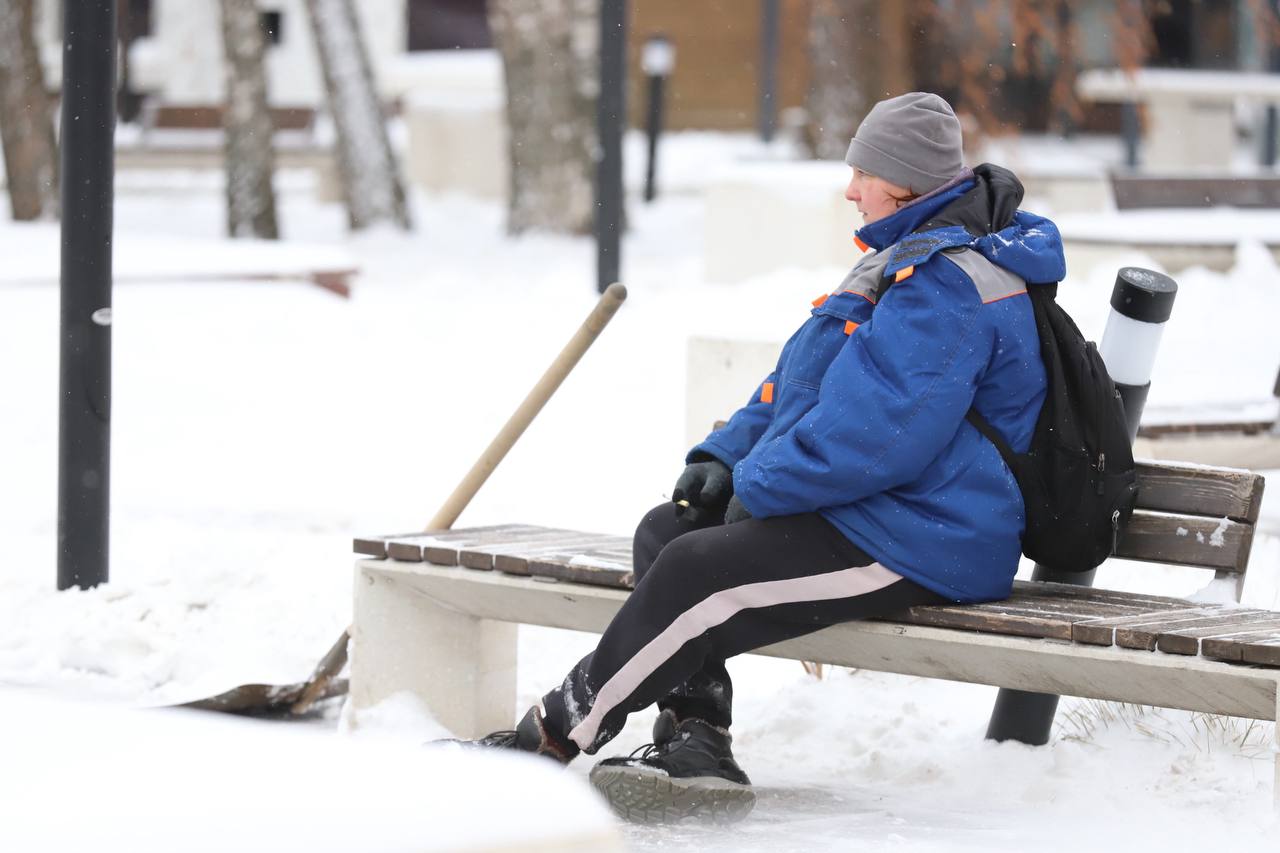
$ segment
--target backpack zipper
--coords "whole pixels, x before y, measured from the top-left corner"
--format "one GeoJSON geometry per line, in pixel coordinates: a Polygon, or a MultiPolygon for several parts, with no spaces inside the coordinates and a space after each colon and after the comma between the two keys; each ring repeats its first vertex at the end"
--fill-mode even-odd
{"type": "Polygon", "coordinates": [[[1102,476],[1105,471],[1106,463],[1105,452],[1099,452],[1096,468],[1099,475],[1096,491],[1098,495],[1101,496],[1105,493],[1105,482],[1102,476]]]}
{"type": "Polygon", "coordinates": [[[1112,531],[1112,544],[1111,553],[1114,554],[1118,547],[1118,541],[1120,514],[1120,510],[1114,510],[1111,517],[1112,531]]]}

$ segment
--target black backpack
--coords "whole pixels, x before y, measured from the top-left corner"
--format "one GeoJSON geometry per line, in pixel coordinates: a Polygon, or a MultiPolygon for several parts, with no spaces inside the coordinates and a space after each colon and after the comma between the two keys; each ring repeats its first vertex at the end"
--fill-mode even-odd
{"type": "Polygon", "coordinates": [[[1052,570],[1081,573],[1095,568],[1115,551],[1118,538],[1133,511],[1137,496],[1136,474],[1122,400],[1095,345],[1085,339],[1068,314],[1056,302],[1057,284],[1031,284],[1027,288],[1033,307],[1047,378],[1047,394],[1027,452],[1019,455],[972,407],[965,418],[997,448],[1014,475],[1024,499],[1026,524],[1022,542],[1023,554],[1052,570]]]}

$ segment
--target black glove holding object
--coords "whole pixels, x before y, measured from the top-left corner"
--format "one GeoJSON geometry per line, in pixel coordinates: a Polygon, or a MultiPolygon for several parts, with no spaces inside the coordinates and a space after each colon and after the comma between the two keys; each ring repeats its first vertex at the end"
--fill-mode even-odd
{"type": "Polygon", "coordinates": [[[715,458],[708,457],[688,464],[678,479],[672,493],[673,502],[688,501],[689,507],[676,506],[677,515],[687,515],[691,521],[703,513],[718,513],[728,504],[733,494],[732,470],[715,458]]]}

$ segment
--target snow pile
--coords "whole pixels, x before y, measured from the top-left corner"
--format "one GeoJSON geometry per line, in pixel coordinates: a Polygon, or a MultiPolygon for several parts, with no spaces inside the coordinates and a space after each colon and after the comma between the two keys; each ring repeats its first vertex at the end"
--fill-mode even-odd
{"type": "Polygon", "coordinates": [[[380,743],[334,737],[322,731],[191,712],[133,711],[92,704],[72,704],[12,690],[0,691],[6,729],[24,733],[5,747],[6,772],[0,774],[0,797],[6,817],[0,822],[0,849],[16,851],[115,850],[143,853],[169,851],[287,850],[330,851],[450,851],[518,849],[522,846],[588,851],[623,849],[612,817],[588,786],[545,759],[508,753],[468,754],[457,748],[380,743]]]}

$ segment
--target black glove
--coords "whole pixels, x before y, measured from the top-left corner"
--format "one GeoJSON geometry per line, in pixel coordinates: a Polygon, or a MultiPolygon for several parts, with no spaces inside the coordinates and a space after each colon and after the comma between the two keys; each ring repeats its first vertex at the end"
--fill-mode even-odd
{"type": "Polygon", "coordinates": [[[752,518],[752,515],[735,493],[730,500],[725,511],[724,520],[724,524],[730,524],[752,518]]]}
{"type": "Polygon", "coordinates": [[[678,479],[672,493],[673,502],[687,501],[690,507],[677,506],[677,515],[681,514],[687,509],[717,512],[728,503],[733,494],[732,470],[718,460],[710,459],[706,461],[697,461],[688,465],[678,479]]]}

